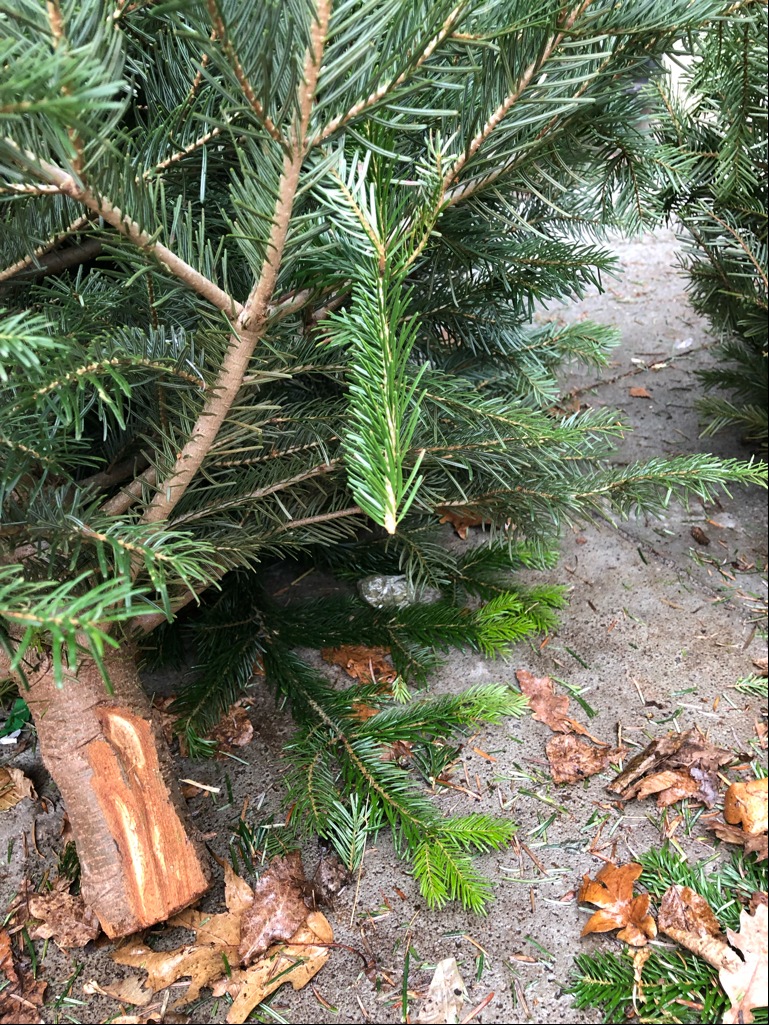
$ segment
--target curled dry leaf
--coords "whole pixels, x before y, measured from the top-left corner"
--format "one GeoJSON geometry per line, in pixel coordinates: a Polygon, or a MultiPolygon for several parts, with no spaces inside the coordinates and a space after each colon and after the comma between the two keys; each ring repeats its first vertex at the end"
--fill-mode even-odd
{"type": "Polygon", "coordinates": [[[460,1014],[468,993],[459,971],[456,959],[452,957],[443,960],[437,964],[426,998],[415,1021],[421,1025],[454,1025],[460,1021],[460,1014]]]}
{"type": "Polygon", "coordinates": [[[29,898],[29,912],[32,917],[41,920],[29,931],[32,939],[53,939],[58,946],[64,948],[83,947],[98,936],[101,931],[99,920],[93,910],[85,904],[82,896],[55,890],[47,894],[37,894],[29,898]]]}
{"type": "Polygon", "coordinates": [[[398,675],[390,660],[390,652],[388,648],[347,645],[342,647],[321,649],[321,656],[325,661],[342,667],[349,676],[365,683],[375,682],[385,684],[393,683],[398,675]]]}
{"type": "Polygon", "coordinates": [[[754,836],[767,832],[769,825],[769,778],[764,777],[743,782],[735,782],[728,787],[724,801],[724,818],[728,824],[740,825],[747,834],[754,836]]]}
{"type": "Polygon", "coordinates": [[[625,752],[623,748],[614,750],[604,747],[598,748],[570,734],[552,736],[546,743],[546,752],[550,766],[552,778],[555,783],[576,783],[604,770],[610,762],[617,761],[625,752]]]}
{"type": "Polygon", "coordinates": [[[219,997],[227,994],[233,998],[233,1003],[228,1012],[226,1019],[228,1025],[240,1025],[246,1021],[255,1007],[271,993],[286,982],[290,983],[294,989],[302,989],[319,971],[329,958],[329,946],[333,941],[333,932],[328,920],[318,911],[308,913],[306,922],[295,932],[288,943],[273,947],[255,964],[245,969],[239,969],[220,979],[213,989],[214,996],[219,997]]]}
{"type": "Polygon", "coordinates": [[[642,946],[657,935],[656,923],[649,913],[650,898],[648,894],[633,895],[634,884],[641,874],[642,866],[634,862],[621,866],[608,863],[599,871],[594,882],[585,874],[578,896],[579,901],[597,905],[600,910],[594,913],[584,926],[582,935],[619,929],[618,938],[634,946],[642,946]]]}
{"type": "Polygon", "coordinates": [[[5,811],[13,807],[26,798],[35,799],[37,795],[30,779],[19,769],[7,767],[0,767],[0,811],[5,811]]]}
{"type": "Polygon", "coordinates": [[[567,696],[555,694],[553,682],[549,677],[536,677],[527,670],[517,670],[516,675],[522,694],[527,697],[535,720],[542,722],[556,733],[576,733],[591,737],[586,728],[567,715],[569,700],[567,696]]]}
{"type": "Polygon", "coordinates": [[[739,932],[727,930],[730,944],[743,954],[738,966],[722,967],[719,971],[719,981],[733,1004],[723,1019],[725,1025],[737,1025],[754,1022],[753,1008],[766,1006],[769,981],[767,968],[769,955],[768,924],[767,905],[760,905],[753,916],[745,910],[741,911],[739,932]]]}
{"type": "Polygon", "coordinates": [[[666,807],[685,796],[713,808],[718,796],[718,768],[733,759],[731,752],[714,746],[693,729],[681,734],[670,733],[652,742],[629,762],[623,772],[606,788],[626,800],[657,794],[658,807],[666,807]]]}

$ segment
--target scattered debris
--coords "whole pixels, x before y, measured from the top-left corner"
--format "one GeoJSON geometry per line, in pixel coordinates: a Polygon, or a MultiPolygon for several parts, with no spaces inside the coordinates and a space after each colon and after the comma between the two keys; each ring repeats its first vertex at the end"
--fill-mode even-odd
{"type": "Polygon", "coordinates": [[[691,527],[690,534],[697,544],[704,546],[710,546],[711,540],[702,528],[696,525],[691,527]]]}
{"type": "Polygon", "coordinates": [[[619,929],[618,938],[633,946],[642,946],[657,935],[657,928],[653,917],[649,914],[650,898],[648,894],[633,895],[634,884],[643,871],[642,866],[636,863],[629,863],[623,866],[607,863],[599,872],[594,881],[585,874],[578,896],[579,901],[596,905],[600,910],[595,912],[583,927],[582,935],[619,929]]]}
{"type": "Polygon", "coordinates": [[[19,769],[4,766],[0,768],[0,811],[8,810],[27,798],[34,800],[37,796],[31,780],[19,769]]]}
{"type": "Polygon", "coordinates": [[[689,798],[704,804],[709,808],[713,807],[718,797],[718,768],[734,759],[732,753],[713,745],[693,729],[680,734],[672,733],[653,741],[629,762],[623,771],[607,788],[625,800],[640,799],[657,794],[657,807],[666,807],[683,798],[689,798]]]}
{"type": "Polygon", "coordinates": [[[549,739],[546,744],[546,751],[553,781],[558,784],[565,783],[576,783],[606,769],[611,762],[616,762],[626,753],[626,749],[610,749],[606,747],[596,747],[572,734],[559,734],[549,739]]]}
{"type": "Polygon", "coordinates": [[[254,733],[253,725],[248,714],[248,709],[241,701],[232,705],[222,717],[214,729],[207,734],[207,739],[217,742],[217,754],[224,755],[235,748],[246,746],[252,741],[254,733]]]}
{"type": "Polygon", "coordinates": [[[455,958],[451,957],[441,961],[437,964],[425,1001],[415,1021],[421,1025],[456,1025],[460,1020],[460,1014],[464,1003],[467,998],[467,992],[455,958]]]}
{"type": "Polygon", "coordinates": [[[321,656],[327,662],[342,667],[349,676],[365,683],[377,682],[383,684],[389,684],[395,681],[398,675],[391,662],[389,649],[382,647],[372,647],[348,645],[342,647],[321,649],[321,656]]]}

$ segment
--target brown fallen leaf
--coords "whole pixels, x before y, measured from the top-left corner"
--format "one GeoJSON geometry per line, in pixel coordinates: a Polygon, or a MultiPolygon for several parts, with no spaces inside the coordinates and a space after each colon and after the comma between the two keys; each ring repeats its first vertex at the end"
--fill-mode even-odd
{"type": "Polygon", "coordinates": [[[207,734],[207,739],[214,741],[218,744],[217,754],[223,757],[235,748],[245,746],[253,739],[254,729],[248,713],[248,709],[239,702],[230,707],[225,715],[223,715],[216,727],[207,734]]]}
{"type": "Polygon", "coordinates": [[[604,770],[610,762],[616,761],[624,752],[603,747],[598,748],[570,734],[552,736],[546,743],[546,753],[550,766],[552,779],[556,783],[576,783],[604,770]]]}
{"type": "Polygon", "coordinates": [[[522,694],[527,697],[535,720],[542,722],[555,732],[562,733],[578,733],[592,738],[586,728],[566,714],[569,704],[568,696],[555,694],[553,682],[549,677],[536,677],[527,670],[517,670],[516,675],[522,694]]]}
{"type": "Polygon", "coordinates": [[[32,783],[21,770],[5,766],[0,768],[0,811],[8,810],[16,805],[26,798],[35,799],[37,796],[32,783]]]}
{"type": "Polygon", "coordinates": [[[769,825],[769,778],[765,777],[742,782],[734,782],[728,788],[725,795],[723,815],[727,823],[734,825],[741,825],[745,832],[752,836],[767,832],[769,825]]]}
{"type": "Polygon", "coordinates": [[[753,666],[755,667],[759,675],[769,676],[769,659],[764,657],[765,658],[756,658],[752,659],[753,666]]]}
{"type": "Polygon", "coordinates": [[[276,942],[289,940],[306,919],[308,910],[304,898],[306,880],[302,864],[301,855],[297,852],[292,852],[285,856],[274,858],[268,869],[259,879],[254,888],[252,904],[244,911],[241,924],[241,936],[239,946],[239,960],[245,967],[276,942]]]}
{"type": "Polygon", "coordinates": [[[469,527],[483,526],[491,521],[473,512],[459,508],[453,509],[448,509],[444,507],[436,507],[435,512],[440,515],[439,524],[450,523],[458,537],[462,540],[467,540],[469,527]]]}
{"type": "Polygon", "coordinates": [[[227,994],[234,1000],[226,1018],[228,1025],[242,1025],[257,1005],[284,983],[289,982],[295,990],[303,988],[319,971],[329,958],[329,946],[333,941],[333,931],[327,919],[318,911],[307,914],[307,920],[294,934],[288,943],[270,948],[258,962],[245,969],[238,969],[220,979],[213,989],[213,995],[217,998],[227,994]]]}
{"type": "Polygon", "coordinates": [[[743,954],[739,966],[722,967],[719,971],[719,981],[733,1004],[722,1021],[727,1025],[735,1025],[754,1022],[753,1008],[766,1006],[769,981],[767,968],[769,952],[767,905],[759,905],[754,915],[750,915],[744,908],[741,912],[739,933],[728,928],[727,933],[731,945],[743,954]]]}
{"type": "Polygon", "coordinates": [[[631,387],[629,390],[630,397],[639,398],[647,398],[651,399],[653,397],[646,388],[642,387],[631,387]]]}
{"type": "Polygon", "coordinates": [[[713,745],[692,729],[681,734],[671,733],[650,743],[645,749],[630,760],[623,771],[607,788],[625,800],[644,797],[656,792],[658,807],[664,807],[683,797],[688,797],[712,808],[718,797],[718,768],[733,759],[732,753],[713,745]]]}
{"type": "Polygon", "coordinates": [[[658,928],[677,942],[719,968],[737,961],[737,957],[728,945],[717,918],[706,900],[687,886],[671,885],[663,896],[657,920],[658,928]]]}
{"type": "Polygon", "coordinates": [[[743,846],[747,854],[756,853],[758,861],[767,860],[769,856],[769,839],[767,834],[755,835],[748,834],[741,827],[729,824],[723,821],[715,814],[702,817],[701,821],[711,829],[722,841],[743,846]]]}
{"type": "Polygon", "coordinates": [[[416,1019],[418,1025],[456,1025],[460,1020],[460,1013],[468,995],[455,958],[451,957],[440,961],[436,966],[427,995],[416,1019]]]}
{"type": "Polygon", "coordinates": [[[364,683],[375,682],[385,684],[393,683],[398,675],[390,660],[389,648],[346,645],[338,648],[322,648],[320,654],[325,661],[342,667],[348,675],[364,683]]]}
{"type": "Polygon", "coordinates": [[[128,1004],[138,1007],[146,1007],[152,999],[152,991],[143,984],[139,976],[128,975],[113,982],[102,985],[95,979],[84,982],[82,991],[87,995],[101,995],[109,997],[123,1004],[128,1004]]]}
{"type": "Polygon", "coordinates": [[[54,889],[51,893],[43,894],[36,894],[29,899],[29,912],[32,917],[40,920],[30,931],[30,938],[35,939],[52,939],[61,948],[83,947],[98,936],[101,932],[99,920],[91,908],[87,907],[81,895],[74,896],[68,892],[54,889]]]}
{"type": "Polygon", "coordinates": [[[41,1025],[42,1019],[40,1012],[48,982],[34,978],[30,971],[19,971],[14,961],[11,937],[5,929],[0,929],[0,1025],[41,1025]]]}
{"type": "Polygon", "coordinates": [[[578,896],[578,901],[595,904],[600,910],[592,915],[583,928],[582,935],[619,929],[617,937],[634,946],[642,946],[657,935],[656,923],[649,913],[650,898],[648,894],[633,895],[634,884],[641,874],[642,866],[636,863],[629,863],[623,866],[606,863],[593,881],[585,874],[578,896]]]}

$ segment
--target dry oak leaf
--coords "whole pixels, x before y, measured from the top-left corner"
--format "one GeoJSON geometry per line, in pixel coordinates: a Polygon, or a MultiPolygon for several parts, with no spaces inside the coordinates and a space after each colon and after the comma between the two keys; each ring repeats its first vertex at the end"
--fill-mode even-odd
{"type": "Polygon", "coordinates": [[[769,825],[769,778],[765,777],[742,782],[734,782],[728,788],[725,796],[723,815],[727,823],[741,826],[747,834],[754,836],[767,832],[769,825]]]}
{"type": "Polygon", "coordinates": [[[237,964],[243,914],[253,899],[253,891],[225,862],[225,902],[229,911],[218,914],[209,914],[188,908],[171,919],[168,926],[186,928],[196,933],[196,941],[170,951],[154,951],[139,940],[130,941],[117,948],[110,956],[115,963],[143,969],[148,973],[144,987],[151,995],[187,977],[191,978],[189,985],[172,1006],[174,1009],[196,1000],[202,988],[212,986],[225,972],[225,963],[237,964]]]}
{"type": "Polygon", "coordinates": [[[19,972],[14,964],[11,938],[5,929],[0,929],[0,1025],[41,1025],[42,1021],[39,1009],[42,1005],[47,983],[39,979],[34,979],[31,972],[19,972]]]}
{"type": "Polygon", "coordinates": [[[256,1006],[284,983],[289,982],[295,990],[303,988],[319,971],[329,958],[329,946],[333,941],[333,931],[327,919],[319,911],[309,912],[306,922],[293,934],[288,943],[273,947],[255,964],[243,970],[237,969],[221,979],[213,988],[213,996],[218,997],[228,994],[234,999],[226,1017],[227,1025],[242,1025],[256,1006]]]}
{"type": "Polygon", "coordinates": [[[376,682],[386,684],[394,682],[398,675],[391,662],[389,649],[384,647],[370,647],[358,645],[347,645],[336,648],[322,648],[320,654],[326,662],[342,667],[348,675],[364,683],[376,682]]]}
{"type": "Polygon", "coordinates": [[[609,763],[618,760],[625,751],[593,746],[571,734],[560,734],[550,738],[546,744],[546,752],[550,767],[552,779],[556,783],[577,783],[605,769],[609,763]]]}
{"type": "Polygon", "coordinates": [[[689,797],[712,808],[718,797],[718,767],[734,759],[731,752],[713,745],[693,729],[680,734],[670,733],[651,742],[647,747],[628,762],[623,771],[607,788],[625,800],[644,797],[656,792],[658,807],[664,807],[683,797],[689,797]]]}
{"type": "Polygon", "coordinates": [[[642,872],[642,866],[636,863],[629,863],[623,866],[606,863],[593,881],[585,874],[578,896],[580,902],[591,903],[601,908],[589,918],[582,931],[582,935],[619,929],[617,937],[634,946],[642,946],[657,935],[656,923],[649,913],[650,898],[648,894],[633,895],[634,884],[642,872]]]}
{"type": "Polygon", "coordinates": [[[94,979],[87,981],[83,984],[83,992],[87,995],[101,995],[109,997],[123,1004],[128,1004],[138,1007],[146,1007],[151,1001],[153,993],[143,985],[139,976],[130,975],[103,985],[94,979]]]}
{"type": "Polygon", "coordinates": [[[6,811],[13,807],[26,798],[35,799],[37,796],[32,783],[19,768],[0,767],[0,811],[6,811]]]}
{"type": "Polygon", "coordinates": [[[568,696],[555,694],[553,682],[549,677],[537,677],[527,670],[517,670],[516,675],[522,694],[527,697],[535,720],[543,723],[556,733],[576,733],[591,736],[585,727],[566,715],[569,704],[568,696]]]}
{"type": "Polygon", "coordinates": [[[284,856],[274,858],[266,872],[260,877],[253,890],[253,901],[244,911],[241,923],[241,936],[239,946],[239,960],[244,966],[251,963],[274,943],[290,939],[306,919],[308,911],[304,898],[306,882],[301,856],[297,851],[284,856]]]}
{"type": "Polygon", "coordinates": [[[767,966],[769,955],[768,920],[767,905],[760,905],[752,917],[744,908],[741,912],[739,933],[728,928],[727,933],[731,945],[742,953],[742,959],[738,966],[722,967],[719,971],[719,981],[733,1004],[723,1019],[725,1025],[735,1025],[754,1022],[753,1008],[766,1006],[769,981],[767,966]]]}
{"type": "Polygon", "coordinates": [[[29,933],[32,939],[52,939],[61,948],[83,947],[98,936],[101,932],[99,920],[91,908],[87,906],[80,895],[75,896],[61,890],[54,890],[46,894],[36,894],[29,899],[29,912],[32,917],[40,920],[29,933]]]}
{"type": "Polygon", "coordinates": [[[418,1025],[456,1025],[460,1020],[460,1013],[468,995],[455,958],[451,957],[443,960],[437,964],[423,1005],[416,1019],[418,1025]]]}

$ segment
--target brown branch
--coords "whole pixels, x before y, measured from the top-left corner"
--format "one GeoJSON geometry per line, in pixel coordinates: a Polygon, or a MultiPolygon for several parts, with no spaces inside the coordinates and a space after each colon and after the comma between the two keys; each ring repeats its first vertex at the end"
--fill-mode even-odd
{"type": "Polygon", "coordinates": [[[455,182],[464,167],[503,120],[530,84],[532,80],[577,20],[593,0],[582,0],[571,12],[555,34],[550,37],[539,57],[526,68],[513,91],[506,96],[473,139],[447,172],[444,178],[444,186],[451,206],[466,195],[466,190],[475,187],[473,183],[450,190],[451,183],[455,182]]]}
{"type": "Polygon", "coordinates": [[[89,189],[79,184],[64,170],[18,149],[18,158],[20,162],[32,161],[38,167],[39,173],[49,181],[52,190],[68,196],[102,218],[138,247],[154,257],[176,277],[229,316],[234,317],[242,312],[243,307],[217,285],[161,243],[154,240],[106,197],[98,197],[89,189]]]}
{"type": "Polygon", "coordinates": [[[211,17],[215,34],[220,39],[222,47],[244,95],[265,131],[277,142],[283,145],[286,141],[280,131],[267,113],[263,105],[257,96],[247,76],[228,33],[218,5],[217,0],[208,0],[207,6],[211,17]]]}
{"type": "Polygon", "coordinates": [[[27,268],[49,252],[60,242],[78,232],[89,223],[88,215],[83,215],[74,221],[62,232],[55,235],[44,244],[36,248],[33,252],[0,271],[0,281],[10,278],[27,268]]]}
{"type": "Polygon", "coordinates": [[[157,470],[153,467],[149,467],[116,495],[103,504],[100,511],[106,515],[117,516],[126,512],[131,506],[141,499],[144,487],[151,487],[157,484],[157,470]]]}
{"type": "Polygon", "coordinates": [[[339,129],[380,102],[390,93],[407,80],[409,76],[427,60],[444,40],[452,34],[454,25],[461,14],[464,4],[458,4],[449,14],[438,32],[430,41],[415,63],[393,80],[382,85],[352,107],[345,113],[334,118],[313,141],[312,145],[324,141],[339,129]]]}
{"type": "Polygon", "coordinates": [[[330,0],[317,0],[317,18],[311,27],[310,44],[304,61],[304,81],[299,90],[299,120],[294,129],[290,152],[285,154],[272,227],[261,272],[238,316],[216,381],[187,442],[178,456],[174,467],[146,510],[142,519],[146,523],[157,522],[168,518],[198,471],[210,450],[246,376],[250,359],[267,326],[270,310],[269,303],[277,280],[306,149],[307,130],[313,106],[330,14],[330,0]]]}

